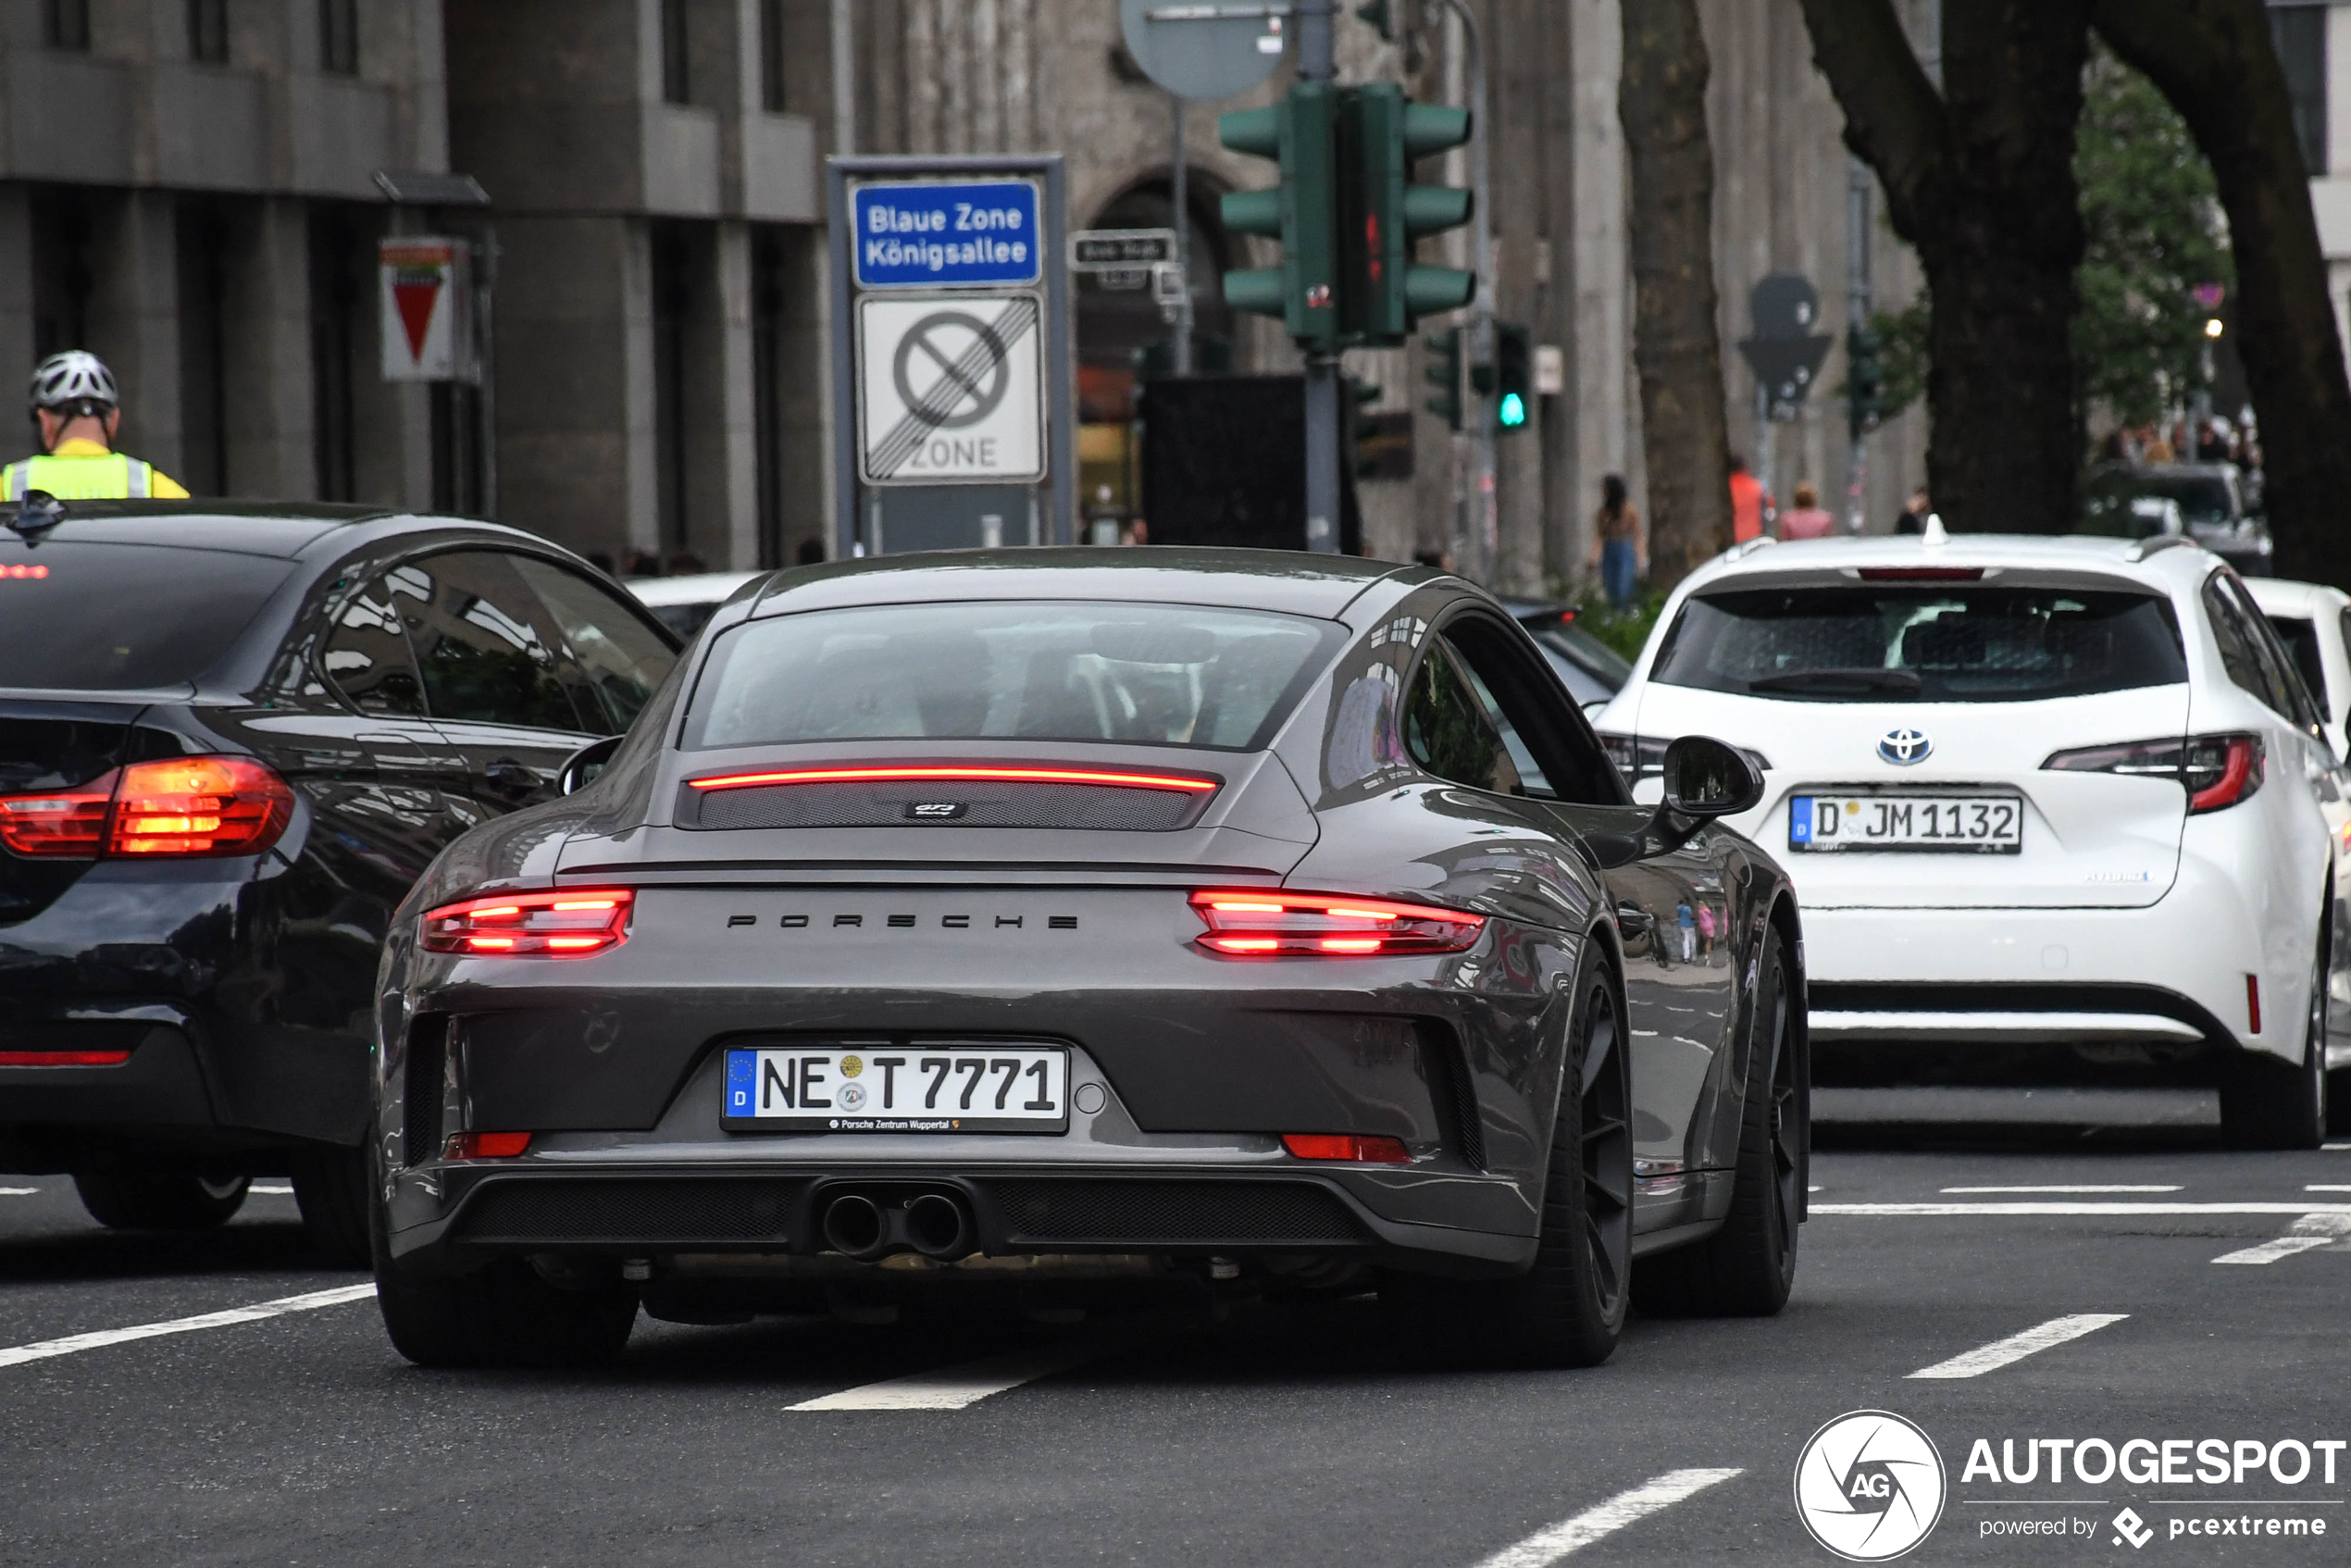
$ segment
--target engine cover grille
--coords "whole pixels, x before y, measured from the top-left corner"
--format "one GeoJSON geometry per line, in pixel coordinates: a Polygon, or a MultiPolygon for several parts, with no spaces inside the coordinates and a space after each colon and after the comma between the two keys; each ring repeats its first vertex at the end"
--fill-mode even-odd
{"type": "Polygon", "coordinates": [[[1190,826],[1214,793],[1131,786],[1041,782],[893,781],[799,783],[736,788],[699,794],[692,827],[704,829],[938,826],[1126,831],[1169,831],[1190,826]]]}

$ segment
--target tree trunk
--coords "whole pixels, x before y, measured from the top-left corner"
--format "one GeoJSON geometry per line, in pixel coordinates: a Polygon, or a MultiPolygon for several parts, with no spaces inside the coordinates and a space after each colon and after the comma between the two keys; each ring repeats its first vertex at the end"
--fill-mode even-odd
{"type": "Polygon", "coordinates": [[[2351,392],[2285,82],[2260,0],[2094,0],[2093,22],[2119,56],[2151,79],[2181,113],[2213,167],[2230,227],[2237,274],[2236,338],[2258,419],[2265,461],[2266,502],[2281,575],[2351,585],[2351,533],[2342,526],[2343,509],[2351,500],[2351,392]]]}
{"type": "Polygon", "coordinates": [[[1971,0],[1944,6],[1943,90],[1929,81],[1887,0],[1801,0],[1817,57],[1847,117],[1846,143],[1878,173],[1894,230],[1918,250],[1931,292],[1928,483],[1936,511],[1954,530],[2056,532],[2072,528],[2082,442],[2076,426],[2070,331],[2084,240],[2071,163],[2087,44],[2086,0],[1971,0]]]}
{"type": "Polygon", "coordinates": [[[1727,433],[1710,230],[1713,166],[1704,102],[1710,66],[1694,0],[1622,0],[1623,43],[1619,112],[1628,148],[1631,267],[1636,285],[1635,346],[1648,486],[1650,582],[1664,591],[1731,542],[1727,433]]]}

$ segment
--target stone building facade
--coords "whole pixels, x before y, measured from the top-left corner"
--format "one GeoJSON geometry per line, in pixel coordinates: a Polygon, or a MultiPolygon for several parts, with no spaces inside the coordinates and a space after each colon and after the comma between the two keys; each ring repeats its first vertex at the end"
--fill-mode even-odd
{"type": "MultiPolygon", "coordinates": [[[[826,538],[828,511],[821,157],[844,139],[859,153],[1064,152],[1074,227],[1170,222],[1173,106],[1121,49],[1113,0],[0,0],[0,380],[76,342],[105,355],[126,380],[126,444],[205,493],[469,507],[481,494],[465,390],[387,385],[378,374],[375,243],[394,230],[495,233],[496,479],[501,516],[606,556],[687,552],[712,566],[781,563],[826,538]],[[468,172],[492,204],[474,214],[391,209],[372,179],[378,169],[468,172]]],[[[1623,148],[1615,111],[1619,0],[1474,0],[1490,59],[1498,312],[1561,351],[1566,383],[1497,448],[1501,585],[1531,592],[1582,570],[1601,476],[1623,472],[1641,499],[1642,456],[1631,356],[1623,148]]],[[[1813,68],[1797,0],[1700,0],[1713,58],[1717,268],[1734,446],[1753,452],[1752,385],[1735,352],[1751,283],[1773,269],[1807,272],[1840,335],[1847,287],[1848,170],[1835,103],[1813,68]]],[[[1276,325],[1226,311],[1213,280],[1263,244],[1223,232],[1217,194],[1266,181],[1270,167],[1216,144],[1215,113],[1278,94],[1287,68],[1250,98],[1185,111],[1200,352],[1242,372],[1296,367],[1276,325]]],[[[1411,430],[1411,475],[1362,482],[1367,547],[1397,558],[1450,544],[1463,443],[1424,406],[1423,347],[1349,356],[1411,430]]],[[[1085,497],[1098,512],[1132,508],[1134,365],[1166,330],[1146,299],[1077,290],[1085,497]]],[[[1404,33],[1390,45],[1340,6],[1340,76],[1403,79],[1423,100],[1462,102],[1466,48],[1435,0],[1399,0],[1404,33]]],[[[1809,477],[1839,511],[1847,471],[1838,350],[1801,420],[1774,429],[1778,489],[1809,477]]],[[[1923,465],[1920,415],[1872,438],[1862,516],[1883,528],[1923,465]]],[[[1875,295],[1898,305],[1914,286],[1907,255],[1874,225],[1875,295]]]]}

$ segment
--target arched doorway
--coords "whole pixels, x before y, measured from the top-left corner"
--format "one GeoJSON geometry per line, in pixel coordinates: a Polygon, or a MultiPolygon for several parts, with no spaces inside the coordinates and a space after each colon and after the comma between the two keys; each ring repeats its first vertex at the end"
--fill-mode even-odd
{"type": "MultiPolygon", "coordinates": [[[[1139,504],[1139,384],[1172,367],[1173,326],[1154,299],[1147,273],[1140,280],[1076,273],[1080,537],[1113,543],[1139,504]]],[[[1231,264],[1231,246],[1218,216],[1217,194],[1194,175],[1188,193],[1194,368],[1204,371],[1229,369],[1234,320],[1222,294],[1221,275],[1231,264]]],[[[1093,230],[1173,228],[1173,181],[1163,173],[1138,181],[1103,205],[1087,227],[1093,230]]]]}

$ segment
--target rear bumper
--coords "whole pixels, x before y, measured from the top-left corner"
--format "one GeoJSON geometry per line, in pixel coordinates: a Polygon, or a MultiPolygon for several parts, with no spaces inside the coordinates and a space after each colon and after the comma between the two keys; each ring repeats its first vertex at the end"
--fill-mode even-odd
{"type": "MultiPolygon", "coordinates": [[[[854,1193],[888,1203],[929,1191],[953,1196],[969,1213],[976,1254],[989,1259],[1097,1254],[1196,1258],[1332,1257],[1465,1275],[1520,1273],[1533,1261],[1534,1238],[1394,1219],[1376,1212],[1360,1177],[1312,1170],[1238,1171],[1209,1166],[1011,1165],[981,1171],[911,1164],[745,1168],[717,1164],[584,1168],[573,1162],[539,1169],[529,1159],[490,1166],[442,1166],[429,1184],[443,1193],[439,1216],[392,1233],[389,1250],[404,1267],[458,1272],[497,1255],[560,1253],[646,1258],[672,1265],[679,1255],[745,1254],[815,1262],[828,1251],[820,1218],[833,1198],[854,1193]]],[[[415,1198],[414,1173],[394,1179],[415,1198]]]]}
{"type": "Polygon", "coordinates": [[[2200,1052],[2220,1058],[2249,1051],[2298,1060],[2304,1047],[2309,977],[2307,964],[2282,970],[2264,953],[2259,921],[2228,890],[2186,886],[2184,882],[2157,904],[2136,909],[1810,909],[1805,915],[1814,1040],[1838,1048],[1893,1045],[2105,1047],[2161,1056],[2200,1052]],[[2260,985],[2260,1029],[2252,1028],[2247,977],[2260,985]]]}

